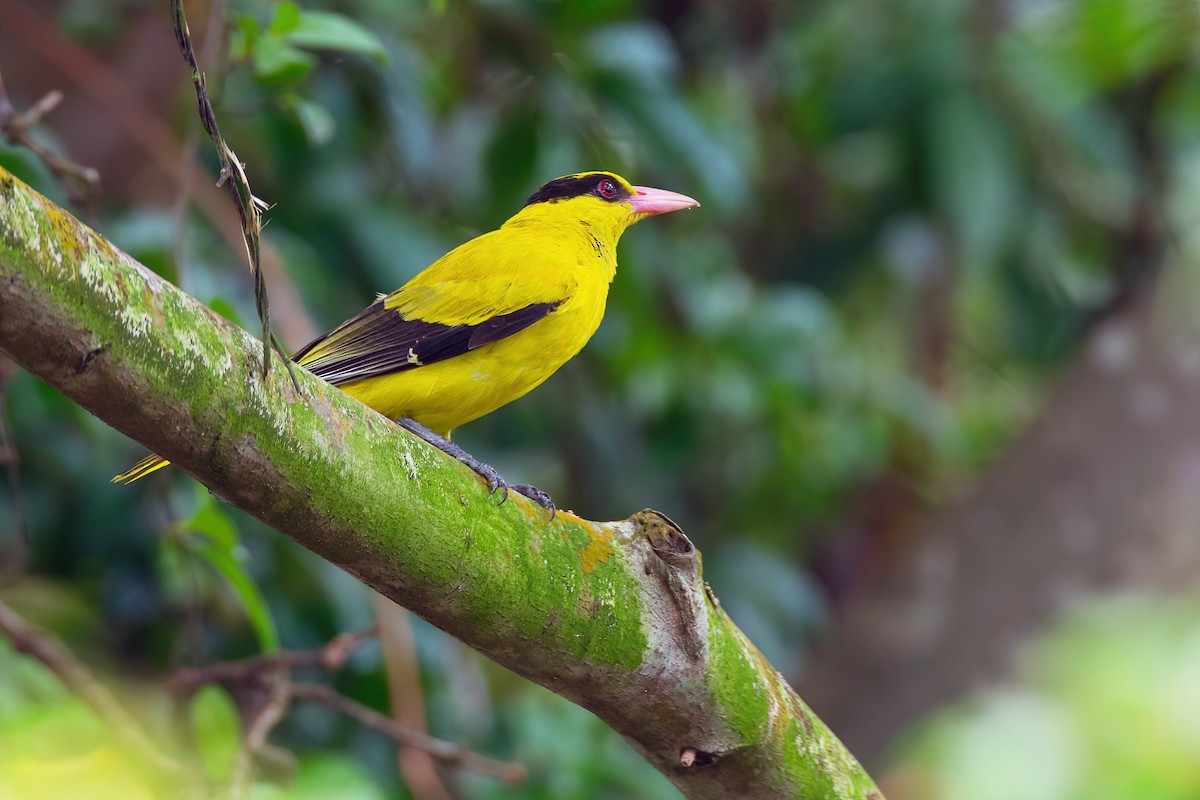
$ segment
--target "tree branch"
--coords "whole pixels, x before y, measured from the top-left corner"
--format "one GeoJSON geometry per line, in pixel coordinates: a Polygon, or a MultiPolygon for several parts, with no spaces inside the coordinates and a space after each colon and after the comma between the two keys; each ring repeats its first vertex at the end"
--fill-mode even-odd
{"type": "Polygon", "coordinates": [[[243,745],[234,763],[230,784],[230,797],[235,800],[246,797],[252,783],[255,760],[265,751],[272,747],[267,741],[271,732],[283,719],[292,701],[291,678],[286,669],[275,667],[257,676],[264,683],[265,691],[258,704],[244,724],[243,745]]]}
{"type": "Polygon", "coordinates": [[[36,125],[62,102],[63,94],[56,90],[49,93],[24,112],[18,112],[11,102],[2,78],[0,76],[0,136],[13,143],[26,147],[40,159],[67,195],[71,202],[84,209],[86,215],[89,202],[99,189],[100,174],[95,168],[78,164],[37,141],[28,131],[36,125]]]}
{"type": "Polygon", "coordinates": [[[354,633],[341,633],[316,650],[294,651],[283,651],[258,655],[235,661],[225,661],[194,667],[184,667],[176,670],[167,683],[171,691],[181,696],[187,696],[203,685],[245,680],[250,677],[282,669],[286,670],[309,667],[314,667],[332,671],[341,668],[354,649],[378,634],[376,625],[354,633]]]}
{"type": "Polygon", "coordinates": [[[245,510],[496,661],[589,709],[622,735],[690,798],[882,798],[862,768],[704,591],[699,555],[680,529],[656,511],[643,511],[622,522],[596,523],[562,512],[552,521],[521,496],[499,505],[476,475],[341,392],[298,369],[303,399],[284,375],[263,376],[255,366],[260,343],[158,277],[7,173],[0,171],[0,348],[97,416],[181,466],[227,502],[245,510]]]}
{"type": "Polygon", "coordinates": [[[330,687],[320,684],[301,682],[290,685],[291,698],[324,704],[366,726],[387,734],[401,746],[418,749],[431,755],[442,763],[497,777],[510,785],[517,785],[525,779],[527,772],[523,764],[501,762],[482,756],[454,743],[438,739],[418,731],[407,728],[390,717],[339,693],[330,687]]]}
{"type": "Polygon", "coordinates": [[[324,685],[292,681],[289,670],[300,668],[340,669],[356,647],[379,633],[373,626],[360,632],[339,634],[322,647],[307,651],[285,651],[237,660],[180,669],[167,682],[168,688],[180,698],[188,697],[203,685],[217,683],[257,689],[262,696],[248,716],[244,748],[239,757],[231,784],[231,794],[235,797],[244,796],[251,777],[253,762],[272,752],[267,737],[296,699],[322,703],[392,737],[400,747],[422,751],[450,767],[459,767],[494,776],[514,786],[526,777],[526,769],[522,764],[497,761],[475,753],[457,744],[435,738],[406,726],[324,685]]]}

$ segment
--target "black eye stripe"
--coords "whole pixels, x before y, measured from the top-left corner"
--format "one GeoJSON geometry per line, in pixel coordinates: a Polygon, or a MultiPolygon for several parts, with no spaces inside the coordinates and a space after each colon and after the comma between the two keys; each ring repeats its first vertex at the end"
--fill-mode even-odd
{"type": "Polygon", "coordinates": [[[606,200],[618,201],[632,196],[617,179],[604,173],[565,177],[552,180],[541,187],[527,200],[526,205],[543,202],[554,202],[590,194],[606,200]],[[601,194],[599,189],[601,181],[608,181],[612,183],[614,191],[610,197],[601,194]]]}

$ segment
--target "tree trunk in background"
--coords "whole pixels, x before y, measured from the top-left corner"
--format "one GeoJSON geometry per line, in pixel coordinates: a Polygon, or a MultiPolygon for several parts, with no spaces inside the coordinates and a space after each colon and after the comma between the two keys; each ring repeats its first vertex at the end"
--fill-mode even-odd
{"type": "Polygon", "coordinates": [[[1076,602],[1096,593],[1118,590],[1176,591],[1193,584],[1200,571],[1200,340],[1187,301],[1200,295],[1184,283],[1192,277],[1184,264],[1122,314],[1110,318],[1094,331],[1077,364],[1064,380],[1042,416],[968,495],[931,517],[915,548],[884,568],[847,597],[830,639],[819,647],[800,692],[865,764],[877,766],[894,737],[917,719],[964,695],[1010,676],[1022,646],[1076,602]]]}

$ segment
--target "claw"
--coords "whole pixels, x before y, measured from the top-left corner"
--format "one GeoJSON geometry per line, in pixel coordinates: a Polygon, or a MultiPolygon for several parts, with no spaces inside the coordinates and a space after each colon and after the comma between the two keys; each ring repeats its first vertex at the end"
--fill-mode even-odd
{"type": "Polygon", "coordinates": [[[549,509],[552,521],[556,516],[557,510],[555,505],[548,493],[536,487],[526,484],[520,484],[509,487],[513,490],[526,497],[544,508],[549,509]]]}
{"type": "Polygon", "coordinates": [[[480,462],[475,468],[476,472],[483,478],[489,489],[489,494],[494,494],[499,490],[501,493],[501,500],[499,504],[501,505],[508,499],[508,495],[510,488],[504,479],[496,469],[490,465],[480,462]]]}
{"type": "Polygon", "coordinates": [[[412,433],[473,469],[485,482],[489,490],[489,494],[495,494],[497,490],[501,491],[500,506],[508,499],[510,488],[525,496],[541,506],[550,510],[552,520],[556,515],[556,507],[547,493],[535,487],[523,484],[510,486],[495,468],[476,459],[450,440],[408,417],[400,417],[394,421],[412,433]]]}

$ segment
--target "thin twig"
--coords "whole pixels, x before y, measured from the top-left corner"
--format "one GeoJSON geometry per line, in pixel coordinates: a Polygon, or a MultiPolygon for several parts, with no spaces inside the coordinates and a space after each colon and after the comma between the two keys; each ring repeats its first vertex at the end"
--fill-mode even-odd
{"type": "Polygon", "coordinates": [[[377,627],[373,626],[358,632],[339,634],[323,646],[314,650],[304,651],[286,651],[249,657],[241,660],[215,663],[204,666],[181,668],[169,679],[168,686],[174,693],[185,696],[204,685],[212,683],[228,683],[245,681],[275,670],[316,667],[332,671],[341,668],[354,649],[377,635],[377,627]]]}
{"type": "Polygon", "coordinates": [[[142,753],[159,768],[172,772],[181,772],[181,765],[161,753],[134,718],[96,677],[63,645],[51,634],[27,621],[4,602],[0,600],[0,630],[18,651],[34,658],[51,670],[67,688],[82,699],[90,708],[137,752],[142,753]]]}
{"type": "Polygon", "coordinates": [[[261,210],[269,207],[265,202],[253,195],[243,164],[221,135],[207,89],[205,76],[198,65],[183,8],[183,0],[172,0],[171,8],[173,24],[179,49],[189,67],[197,98],[198,113],[203,127],[215,146],[221,166],[218,184],[226,186],[237,210],[243,233],[245,249],[254,286],[256,307],[262,327],[263,355],[262,370],[264,378],[269,374],[271,349],[275,350],[284,361],[297,392],[301,390],[292,363],[271,329],[268,297],[264,277],[260,266],[261,210]]]}
{"type": "Polygon", "coordinates": [[[257,752],[257,760],[278,772],[290,775],[294,774],[298,765],[298,760],[296,755],[285,748],[274,745],[268,742],[264,742],[257,752]]]}
{"type": "Polygon", "coordinates": [[[339,693],[330,687],[321,684],[305,683],[293,683],[290,688],[292,698],[324,704],[354,719],[364,725],[385,733],[402,746],[418,748],[428,753],[442,763],[497,777],[511,785],[516,785],[526,778],[527,770],[521,763],[503,762],[484,757],[457,744],[436,738],[404,727],[388,716],[339,693]]]}
{"type": "Polygon", "coordinates": [[[89,218],[89,222],[93,222],[89,201],[99,189],[100,177],[98,170],[75,162],[43,145],[28,132],[59,105],[63,98],[62,93],[56,90],[50,92],[25,111],[18,112],[9,98],[3,79],[0,75],[0,134],[11,143],[21,145],[32,152],[42,161],[73,204],[82,209],[89,218]]]}
{"type": "MultiPolygon", "coordinates": [[[[174,234],[173,253],[176,283],[186,291],[186,240],[188,211],[191,205],[197,170],[196,156],[196,122],[194,118],[187,126],[180,154],[180,163],[178,169],[178,187],[173,212],[173,224],[174,234]]],[[[204,63],[211,65],[219,60],[224,33],[222,0],[212,0],[208,12],[208,22],[203,41],[201,57],[204,63]]]]}
{"type": "MultiPolygon", "coordinates": [[[[0,14],[6,35],[18,40],[40,59],[39,68],[61,73],[73,90],[94,103],[107,119],[139,153],[146,165],[154,168],[168,181],[179,182],[181,163],[179,155],[182,144],[173,129],[158,111],[133,89],[127,79],[90,51],[63,37],[47,18],[33,10],[34,5],[16,0],[0,0],[0,14]]],[[[267,238],[261,242],[262,266],[267,283],[272,287],[271,305],[275,324],[285,344],[296,347],[314,338],[318,333],[283,265],[280,256],[267,238]]],[[[245,247],[240,225],[224,191],[213,185],[197,185],[193,200],[197,208],[230,247],[242,251],[245,247]]],[[[205,50],[201,55],[206,65],[210,62],[205,50]]]]}
{"type": "Polygon", "coordinates": [[[181,669],[168,680],[168,688],[178,696],[186,697],[204,685],[212,683],[232,684],[261,690],[264,684],[270,688],[270,697],[249,717],[243,751],[235,768],[231,792],[236,798],[247,788],[254,759],[261,758],[270,746],[266,738],[286,712],[292,700],[304,700],[322,703],[392,737],[398,745],[422,750],[444,764],[495,776],[514,786],[526,778],[527,771],[523,765],[489,759],[454,743],[438,739],[404,726],[389,717],[339,693],[330,687],[311,683],[297,683],[290,679],[289,670],[300,668],[320,668],[331,671],[341,668],[355,648],[378,634],[377,625],[358,632],[340,634],[321,647],[307,651],[286,651],[239,660],[181,669]]]}
{"type": "Polygon", "coordinates": [[[237,755],[230,784],[230,796],[236,800],[245,797],[253,776],[253,767],[256,760],[268,749],[275,755],[278,749],[268,744],[267,740],[271,732],[281,722],[291,703],[292,697],[290,676],[285,668],[278,667],[267,674],[268,693],[265,700],[253,715],[246,727],[242,748],[237,755]]]}

